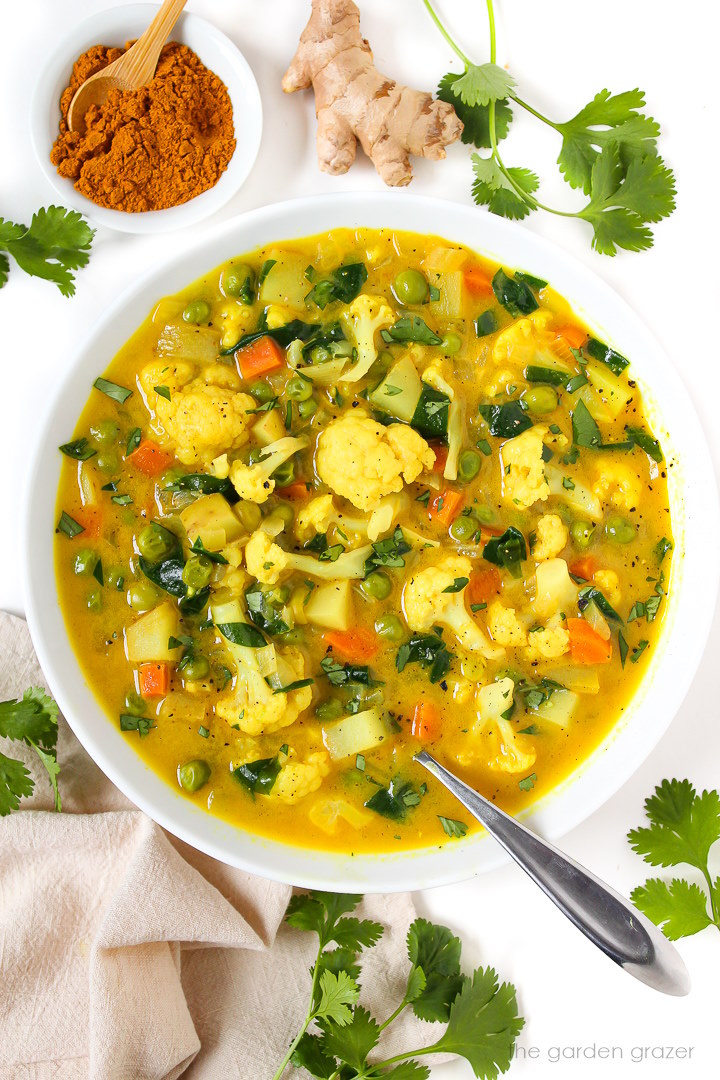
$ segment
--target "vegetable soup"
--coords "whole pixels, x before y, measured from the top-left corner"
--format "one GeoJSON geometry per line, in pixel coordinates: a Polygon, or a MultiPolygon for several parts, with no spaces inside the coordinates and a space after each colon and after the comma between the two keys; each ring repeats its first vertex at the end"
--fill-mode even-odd
{"type": "Polygon", "coordinates": [[[546,281],[492,264],[469,249],[432,236],[360,228],[274,245],[230,261],[174,296],[162,298],[96,383],[63,458],[55,562],[68,634],[105,713],[156,772],[211,812],[256,833],[315,848],[369,853],[453,842],[475,828],[452,797],[412,760],[421,746],[501,806],[516,813],[574,772],[616,724],[637,687],[659,634],[673,551],[665,466],[626,358],[592,336],[546,281]]]}

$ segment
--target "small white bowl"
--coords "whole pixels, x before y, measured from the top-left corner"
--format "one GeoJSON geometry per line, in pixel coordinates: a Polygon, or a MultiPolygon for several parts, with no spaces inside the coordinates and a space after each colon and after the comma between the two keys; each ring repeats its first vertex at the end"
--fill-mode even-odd
{"type": "Polygon", "coordinates": [[[443,200],[384,192],[315,196],[260,208],[223,223],[128,289],[89,329],[53,392],[54,402],[39,439],[27,490],[23,543],[27,617],[37,654],[54,696],[78,738],[104,772],[133,802],[174,835],[217,859],[271,879],[329,891],[386,892],[419,889],[458,881],[501,864],[507,857],[486,833],[416,851],[354,855],[304,849],[254,835],[212,815],[156,775],[142,760],[117,723],[103,711],[84,676],[69,641],[59,603],[53,556],[56,499],[62,459],[56,448],[71,435],[93,383],[161,296],[175,293],[222,262],[261,246],[341,227],[425,230],[464,244],[505,265],[547,279],[597,335],[629,358],[652,424],[665,452],[675,551],[661,634],[642,682],[615,728],[573,774],[522,817],[551,841],[569,831],[611,797],[642,763],[672,720],[690,686],[703,651],[714,610],[720,564],[716,538],[720,522],[712,464],[700,423],[679,376],[655,339],[628,305],[594,273],[516,223],[443,200]]]}
{"type": "Polygon", "coordinates": [[[78,56],[95,44],[119,47],[141,35],[159,9],[153,4],[132,4],[99,12],[73,27],[41,70],[31,101],[30,132],[34,150],[41,169],[63,203],[82,212],[95,223],[123,232],[147,234],[174,230],[204,220],[225,205],[245,182],[257,157],[262,131],[262,108],[259,90],[252,71],[244,57],[228,37],[210,23],[192,14],[182,14],[169,38],[192,48],[207,68],[216,74],[226,86],[232,103],[236,148],[228,167],[213,187],[179,206],[161,210],[132,213],[100,207],[77,191],[71,180],[60,176],[50,161],[50,152],[58,133],[61,93],[68,84],[73,65],[78,56]]]}

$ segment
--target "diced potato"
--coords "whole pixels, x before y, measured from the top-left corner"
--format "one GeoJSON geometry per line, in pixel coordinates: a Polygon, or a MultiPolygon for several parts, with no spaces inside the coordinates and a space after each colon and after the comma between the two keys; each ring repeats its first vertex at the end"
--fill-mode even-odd
{"type": "Polygon", "coordinates": [[[170,650],[168,643],[171,637],[177,637],[179,633],[179,611],[172,602],[166,601],[140,617],[134,622],[125,628],[126,649],[128,660],[132,663],[139,663],[169,661],[179,659],[180,653],[177,648],[170,650]]]}
{"type": "Polygon", "coordinates": [[[577,694],[568,690],[554,691],[548,699],[534,709],[529,710],[542,719],[555,724],[562,728],[567,728],[574,712],[578,705],[580,700],[577,694]]]}
{"type": "Polygon", "coordinates": [[[575,477],[571,478],[575,487],[569,488],[564,486],[563,481],[566,477],[566,472],[548,463],[545,468],[545,474],[551,494],[561,499],[582,517],[589,517],[596,522],[602,520],[603,514],[600,501],[590,489],[575,477]]]}
{"type": "Polygon", "coordinates": [[[264,447],[286,436],[287,434],[281,414],[278,409],[271,409],[270,411],[263,413],[252,427],[252,433],[259,445],[264,447]]]}
{"type": "Polygon", "coordinates": [[[464,280],[462,271],[453,271],[431,276],[431,281],[440,290],[440,296],[438,300],[430,301],[429,306],[430,311],[435,315],[442,318],[461,318],[463,309],[463,296],[464,280]]]}
{"type": "Polygon", "coordinates": [[[208,327],[196,326],[181,322],[166,324],[159,335],[156,347],[157,354],[160,358],[191,361],[201,364],[213,363],[217,360],[220,349],[220,336],[216,330],[208,327]]]}
{"type": "Polygon", "coordinates": [[[161,704],[159,715],[161,719],[170,720],[175,720],[195,725],[203,722],[206,717],[207,706],[201,697],[181,691],[170,691],[161,704]]]}
{"type": "Polygon", "coordinates": [[[312,288],[305,276],[305,270],[307,266],[307,257],[288,251],[275,250],[270,252],[267,260],[274,259],[275,263],[268,272],[260,288],[259,297],[261,305],[276,304],[284,304],[295,309],[305,311],[305,297],[312,288]]]}
{"type": "Polygon", "coordinates": [[[514,681],[508,677],[481,687],[478,692],[477,699],[478,712],[480,720],[483,725],[498,719],[513,705],[514,681]]]}
{"type": "Polygon", "coordinates": [[[585,369],[586,374],[590,382],[606,405],[613,418],[617,417],[622,410],[632,399],[633,393],[626,381],[616,375],[604,364],[593,361],[589,361],[585,369]]]}
{"type": "Polygon", "coordinates": [[[560,683],[569,690],[579,694],[597,694],[599,690],[599,675],[596,667],[582,665],[570,667],[553,668],[551,678],[560,683]]]}
{"type": "Polygon", "coordinates": [[[199,536],[208,551],[218,551],[242,535],[243,529],[232,508],[220,493],[202,496],[186,507],[179,515],[192,545],[199,536]]]}
{"type": "Polygon", "coordinates": [[[356,808],[343,799],[320,799],[314,803],[309,812],[308,816],[313,825],[334,836],[342,822],[354,829],[361,829],[372,820],[372,813],[364,809],[356,808]]]}
{"type": "MultiPolygon", "coordinates": [[[[468,251],[463,249],[454,247],[435,247],[430,252],[423,263],[429,272],[445,273],[462,269],[468,260],[468,251]]],[[[431,279],[431,283],[436,283],[431,279]]]]}
{"type": "Polygon", "coordinates": [[[353,622],[353,607],[352,588],[350,580],[339,580],[325,583],[314,589],[304,609],[304,613],[308,621],[325,628],[344,631],[349,629],[353,622]]]}
{"type": "Polygon", "coordinates": [[[547,560],[537,565],[536,572],[536,595],[532,605],[534,614],[541,619],[546,619],[558,612],[575,611],[578,588],[571,579],[568,570],[567,563],[561,558],[547,560]]]}
{"type": "Polygon", "coordinates": [[[311,380],[314,384],[326,386],[335,384],[341,377],[344,369],[348,362],[348,357],[339,357],[321,364],[313,365],[309,365],[298,368],[302,375],[311,380]]]}
{"type": "Polygon", "coordinates": [[[406,355],[392,367],[383,381],[369,396],[370,403],[384,412],[405,422],[410,423],[416,410],[422,391],[422,382],[412,359],[406,355]]]}
{"type": "Polygon", "coordinates": [[[353,715],[347,716],[338,721],[324,726],[322,730],[324,743],[332,760],[339,760],[368,750],[382,743],[388,736],[388,728],[378,709],[372,708],[353,715]]]}
{"type": "Polygon", "coordinates": [[[614,419],[614,414],[611,410],[608,405],[590,383],[581,387],[576,393],[572,395],[572,401],[582,400],[593,418],[600,424],[609,423],[614,419]]]}
{"type": "Polygon", "coordinates": [[[248,622],[241,602],[237,599],[233,599],[225,602],[212,602],[210,615],[214,624],[225,624],[237,622],[248,622]]]}
{"type": "Polygon", "coordinates": [[[590,602],[586,607],[582,615],[588,623],[602,639],[606,641],[610,640],[611,635],[611,631],[607,621],[599,609],[594,602],[590,602]]]}

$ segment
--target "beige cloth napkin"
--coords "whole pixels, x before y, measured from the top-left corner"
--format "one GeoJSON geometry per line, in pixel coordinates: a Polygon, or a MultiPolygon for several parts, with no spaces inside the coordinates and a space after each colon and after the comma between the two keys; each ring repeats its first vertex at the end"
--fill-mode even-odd
{"type": "MultiPolygon", "coordinates": [[[[192,1080],[270,1080],[303,1016],[307,1000],[314,936],[292,930],[281,922],[292,890],[220,864],[166,833],[127,800],[88,757],[61,716],[58,742],[63,813],[54,814],[48,781],[23,744],[0,741],[2,751],[26,761],[36,781],[35,795],[17,812],[0,820],[0,1080],[170,1080],[181,1075],[192,1080]]],[[[408,967],[404,936],[415,914],[409,895],[365,898],[360,913],[387,926],[382,942],[369,952],[363,968],[363,1001],[382,1018],[400,1001],[408,967]]],[[[45,685],[23,620],[0,613],[0,701],[19,696],[28,685],[45,685]]],[[[434,1027],[409,1016],[388,1032],[387,1054],[426,1045],[436,1037],[434,1027]]]]}

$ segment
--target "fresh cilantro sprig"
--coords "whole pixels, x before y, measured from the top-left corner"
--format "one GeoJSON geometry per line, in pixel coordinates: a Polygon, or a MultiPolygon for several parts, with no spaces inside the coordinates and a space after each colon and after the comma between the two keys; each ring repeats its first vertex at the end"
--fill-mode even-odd
{"type": "Polygon", "coordinates": [[[660,927],[670,940],[692,935],[713,924],[720,930],[720,876],[713,881],[709,868],[709,851],[720,838],[720,794],[714,790],[697,793],[690,781],[663,780],[644,804],[651,825],[633,830],[627,835],[633,850],[653,866],[674,867],[684,863],[700,870],[707,887],[707,895],[699,885],[677,877],[669,883],[659,878],[651,878],[632,892],[631,898],[638,908],[660,927]]]}
{"type": "Polygon", "coordinates": [[[19,267],[29,275],[55,282],[63,296],[71,297],[75,291],[73,271],[84,267],[89,259],[91,243],[95,233],[80,213],[56,206],[38,209],[33,216],[29,227],[0,219],[0,288],[6,284],[10,268],[8,254],[12,256],[19,267]]]}
{"type": "Polygon", "coordinates": [[[507,983],[499,985],[495,970],[478,968],[470,978],[460,973],[461,942],[448,928],[417,918],[409,928],[407,942],[410,969],[402,1001],[382,1023],[359,1004],[359,953],[377,942],[383,932],[381,924],[349,916],[363,897],[313,892],[293,897],[286,918],[292,927],[318,935],[318,952],[313,968],[309,1007],[303,1023],[272,1080],[280,1080],[289,1064],[302,1068],[320,1080],[382,1080],[427,1080],[431,1070],[415,1059],[436,1052],[452,1053],[467,1059],[476,1077],[494,1079],[510,1067],[516,1037],[525,1023],[518,1013],[514,986],[507,983]],[[372,1062],[368,1060],[383,1033],[409,1006],[421,1020],[443,1022],[447,1028],[433,1045],[372,1062]]]}
{"type": "Polygon", "coordinates": [[[656,150],[660,128],[656,121],[643,113],[646,99],[639,88],[614,95],[604,88],[572,118],[564,122],[554,122],[516,95],[516,80],[496,63],[496,38],[493,0],[487,0],[490,37],[490,62],[476,66],[449,35],[429,0],[422,0],[437,28],[464,65],[464,74],[447,73],[439,83],[438,97],[453,105],[464,126],[462,142],[491,151],[489,156],[472,153],[474,201],[500,216],[518,220],[537,210],[580,219],[593,229],[592,247],[601,254],[615,255],[619,248],[637,252],[652,247],[653,235],[649,226],[670,215],[675,207],[675,178],[656,150]],[[510,101],[525,110],[560,136],[561,144],[557,164],[565,182],[588,197],[588,203],[573,213],[551,207],[538,200],[539,177],[530,169],[505,164],[498,145],[507,136],[513,115],[510,101]]]}
{"type": "MultiPolygon", "coordinates": [[[[21,741],[35,750],[47,772],[53,790],[55,809],[61,810],[61,801],[57,783],[59,768],[56,755],[58,708],[56,703],[39,687],[31,687],[24,692],[22,699],[0,702],[0,736],[17,741],[21,741]]],[[[32,795],[34,788],[34,782],[22,761],[0,754],[0,816],[4,816],[19,808],[20,798],[32,795]]]]}

